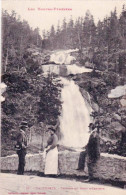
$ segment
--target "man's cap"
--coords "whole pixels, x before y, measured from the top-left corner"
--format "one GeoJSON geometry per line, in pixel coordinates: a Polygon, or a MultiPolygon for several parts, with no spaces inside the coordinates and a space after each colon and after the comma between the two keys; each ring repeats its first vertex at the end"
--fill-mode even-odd
{"type": "Polygon", "coordinates": [[[22,121],[20,125],[20,127],[28,127],[28,125],[27,121],[22,121]]]}
{"type": "Polygon", "coordinates": [[[55,132],[55,129],[53,127],[49,127],[48,130],[48,131],[52,130],[51,131],[55,132]]]}

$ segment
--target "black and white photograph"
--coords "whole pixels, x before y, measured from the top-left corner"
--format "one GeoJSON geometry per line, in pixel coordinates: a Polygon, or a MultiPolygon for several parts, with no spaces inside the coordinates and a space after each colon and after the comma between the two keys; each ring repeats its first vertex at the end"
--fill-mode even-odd
{"type": "Polygon", "coordinates": [[[118,194],[122,195],[126,194],[126,0],[7,0],[1,0],[1,22],[0,26],[1,32],[0,42],[1,46],[1,81],[0,86],[1,94],[0,98],[1,106],[0,155],[0,195],[19,194],[23,194],[68,195],[103,195],[118,194]]]}

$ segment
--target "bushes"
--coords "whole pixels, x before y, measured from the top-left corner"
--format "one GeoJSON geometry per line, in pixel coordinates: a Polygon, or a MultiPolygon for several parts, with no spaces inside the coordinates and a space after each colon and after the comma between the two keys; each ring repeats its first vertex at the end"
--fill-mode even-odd
{"type": "Polygon", "coordinates": [[[59,99],[59,97],[61,89],[61,85],[57,83],[55,85],[53,82],[55,79],[55,77],[53,78],[49,76],[50,77],[44,78],[44,85],[41,91],[40,92],[40,101],[38,103],[38,121],[41,122],[45,122],[47,124],[55,125],[60,114],[61,102],[59,99]]]}
{"type": "Polygon", "coordinates": [[[6,83],[8,87],[7,89],[8,93],[14,93],[12,94],[19,93],[23,93],[23,92],[28,90],[29,89],[29,85],[28,81],[24,79],[24,78],[19,75],[19,72],[17,72],[10,74],[11,73],[5,74],[3,76],[3,82],[4,82],[6,83]]]}
{"type": "Polygon", "coordinates": [[[6,101],[4,102],[3,103],[3,107],[2,105],[3,111],[6,115],[11,115],[12,116],[17,113],[17,111],[16,106],[18,106],[13,103],[10,103],[6,101]]]}
{"type": "Polygon", "coordinates": [[[10,122],[8,119],[4,118],[2,120],[2,130],[1,128],[2,132],[1,130],[2,135],[6,135],[9,131],[9,129],[10,131],[13,125],[13,122],[10,122]]]}
{"type": "MultiPolygon", "coordinates": [[[[8,135],[10,134],[11,130],[13,130],[17,131],[19,128],[20,122],[25,119],[28,123],[30,127],[34,126],[36,130],[36,132],[39,131],[38,127],[40,122],[43,122],[45,126],[48,125],[56,125],[60,112],[61,107],[60,96],[61,86],[56,80],[57,77],[54,75],[50,76],[49,74],[45,79],[42,74],[38,76],[34,74],[30,74],[26,73],[24,74],[20,71],[18,72],[14,72],[6,74],[4,74],[2,78],[5,83],[7,84],[7,89],[4,95],[6,98],[5,102],[2,103],[2,155],[5,155],[9,152],[5,150],[7,146],[8,150],[10,147],[13,148],[13,145],[11,139],[8,135]]],[[[41,129],[42,132],[45,129],[41,129]]],[[[12,150],[11,152],[13,153],[13,149],[12,150]]]]}

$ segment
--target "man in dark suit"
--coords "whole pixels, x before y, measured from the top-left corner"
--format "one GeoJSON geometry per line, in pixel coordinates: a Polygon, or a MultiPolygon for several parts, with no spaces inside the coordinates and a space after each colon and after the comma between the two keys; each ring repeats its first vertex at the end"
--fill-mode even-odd
{"type": "Polygon", "coordinates": [[[85,151],[81,152],[80,155],[79,159],[78,168],[77,170],[84,170],[85,166],[85,163],[87,157],[88,174],[89,175],[87,180],[84,181],[89,181],[93,180],[93,170],[96,163],[100,156],[100,146],[99,129],[99,125],[98,125],[91,123],[89,125],[90,136],[89,139],[88,144],[84,147],[85,151]]]}
{"type": "Polygon", "coordinates": [[[27,152],[26,149],[27,151],[27,143],[26,130],[28,127],[27,122],[23,121],[21,124],[19,132],[16,139],[17,141],[17,145],[16,143],[15,148],[17,152],[19,160],[18,169],[18,170],[17,174],[22,175],[24,174],[25,161],[25,157],[27,152]]]}
{"type": "Polygon", "coordinates": [[[89,181],[93,180],[93,170],[95,165],[97,161],[100,157],[100,141],[99,134],[99,130],[98,128],[100,127],[96,127],[94,124],[90,123],[89,128],[91,132],[88,143],[86,147],[87,158],[88,172],[88,180],[85,181],[89,181]]]}

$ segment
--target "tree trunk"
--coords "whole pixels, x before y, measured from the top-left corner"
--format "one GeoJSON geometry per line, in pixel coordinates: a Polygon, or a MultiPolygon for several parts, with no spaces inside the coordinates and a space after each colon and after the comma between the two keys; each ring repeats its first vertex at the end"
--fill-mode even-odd
{"type": "Polygon", "coordinates": [[[107,72],[108,70],[108,44],[107,46],[107,72]]]}
{"type": "Polygon", "coordinates": [[[8,49],[7,47],[7,52],[5,62],[5,69],[4,69],[6,73],[7,69],[8,59],[8,49]]]}
{"type": "Polygon", "coordinates": [[[22,39],[23,39],[21,35],[20,47],[20,60],[22,57],[22,39]]]}
{"type": "Polygon", "coordinates": [[[82,50],[82,46],[80,36],[79,30],[78,32],[78,36],[79,44],[79,49],[82,50]]]}

